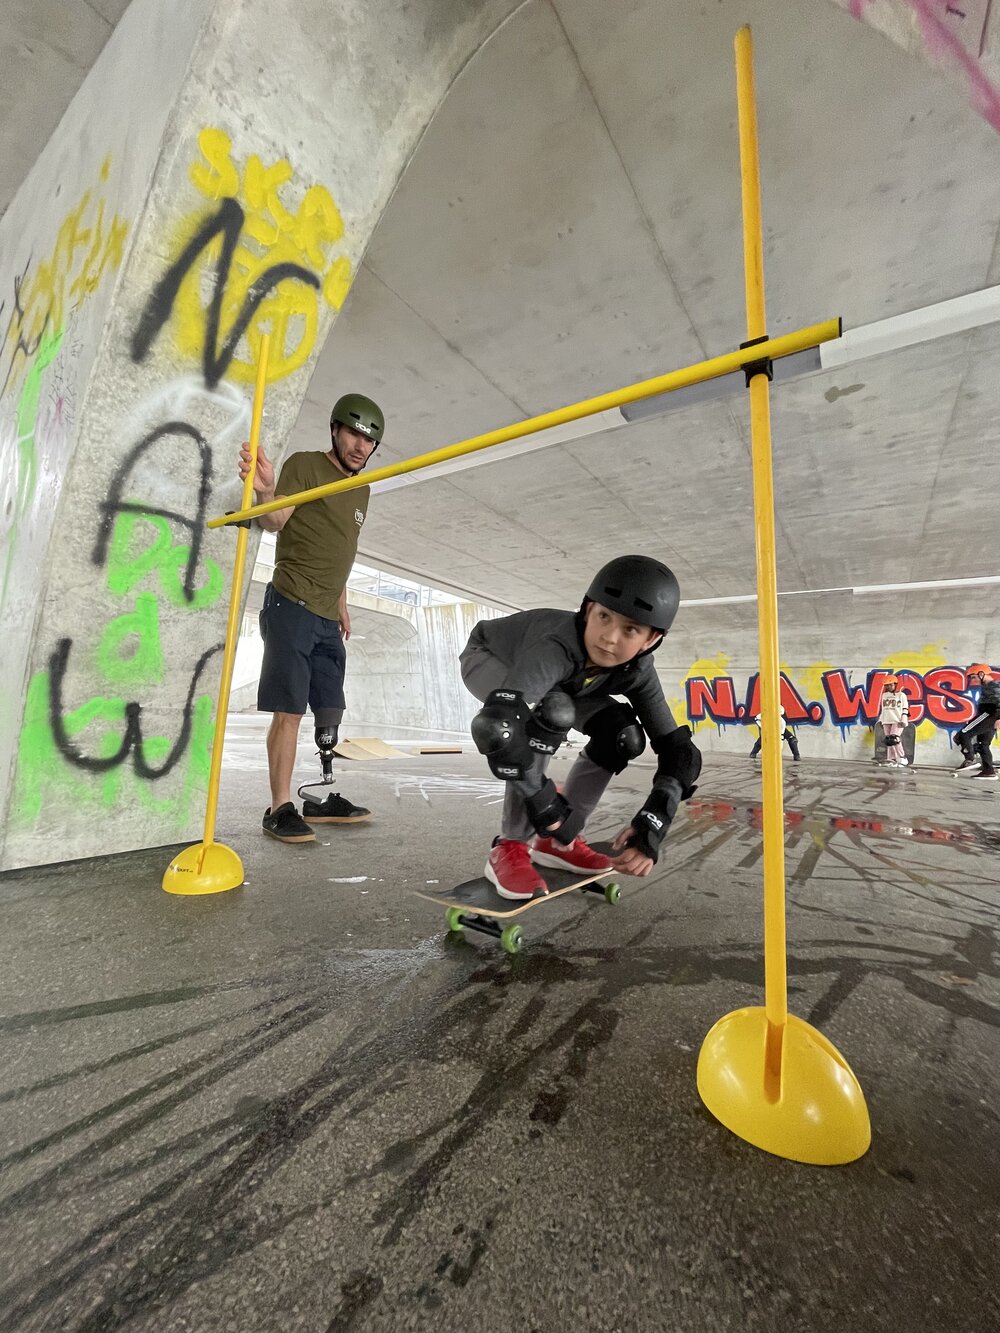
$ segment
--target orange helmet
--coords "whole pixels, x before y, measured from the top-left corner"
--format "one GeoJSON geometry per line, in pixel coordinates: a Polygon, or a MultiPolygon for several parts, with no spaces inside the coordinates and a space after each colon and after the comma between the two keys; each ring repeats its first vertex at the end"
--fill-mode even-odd
{"type": "Polygon", "coordinates": [[[982,675],[991,678],[993,674],[990,665],[980,662],[974,662],[967,668],[966,673],[967,677],[971,677],[977,675],[982,675]]]}
{"type": "Polygon", "coordinates": [[[889,673],[885,677],[883,682],[884,686],[893,686],[894,688],[898,688],[899,682],[899,677],[893,673],[889,673]]]}

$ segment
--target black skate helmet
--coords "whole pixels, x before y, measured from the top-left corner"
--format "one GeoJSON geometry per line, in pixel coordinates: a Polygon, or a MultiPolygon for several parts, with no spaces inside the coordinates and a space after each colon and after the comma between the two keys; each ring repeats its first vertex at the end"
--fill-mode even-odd
{"type": "Polygon", "coordinates": [[[658,560],[639,555],[625,555],[612,560],[598,571],[587,590],[586,598],[641,624],[667,634],[677,613],[680,597],[679,584],[673,572],[658,560]]]}

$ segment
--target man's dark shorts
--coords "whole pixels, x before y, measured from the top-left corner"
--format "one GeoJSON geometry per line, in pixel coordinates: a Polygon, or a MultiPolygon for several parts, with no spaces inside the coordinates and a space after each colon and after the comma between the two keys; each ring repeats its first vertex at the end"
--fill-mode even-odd
{"type": "Polygon", "coordinates": [[[283,595],[269,583],[266,588],[259,623],[264,646],[257,705],[260,711],[304,715],[307,705],[313,712],[345,708],[344,683],[346,653],[339,623],[314,614],[303,605],[283,595]]]}

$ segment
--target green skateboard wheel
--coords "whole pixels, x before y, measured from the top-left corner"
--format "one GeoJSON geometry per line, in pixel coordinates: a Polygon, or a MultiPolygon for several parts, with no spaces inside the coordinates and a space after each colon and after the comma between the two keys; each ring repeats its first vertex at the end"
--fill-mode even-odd
{"type": "Polygon", "coordinates": [[[501,933],[500,940],[502,946],[505,951],[513,955],[521,951],[523,940],[522,929],[518,924],[506,926],[501,933]]]}
{"type": "Polygon", "coordinates": [[[612,905],[617,905],[620,900],[621,893],[620,886],[617,882],[612,882],[605,886],[604,892],[607,902],[612,905]]]}
{"type": "Polygon", "coordinates": [[[450,932],[462,932],[463,928],[463,913],[461,908],[448,908],[446,916],[447,927],[450,932]]]}

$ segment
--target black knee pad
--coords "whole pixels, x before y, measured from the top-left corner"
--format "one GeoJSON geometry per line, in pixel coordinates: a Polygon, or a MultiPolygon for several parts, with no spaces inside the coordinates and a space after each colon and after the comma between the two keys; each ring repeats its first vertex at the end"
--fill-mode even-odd
{"type": "Polygon", "coordinates": [[[537,704],[526,724],[525,731],[529,748],[543,755],[553,755],[564,741],[575,720],[575,707],[571,698],[561,691],[553,690],[537,704]]]}
{"type": "Polygon", "coordinates": [[[614,775],[621,773],[630,761],[643,753],[646,745],[646,738],[633,708],[619,702],[614,702],[596,714],[583,728],[591,738],[583,753],[594,763],[614,775]]]}

